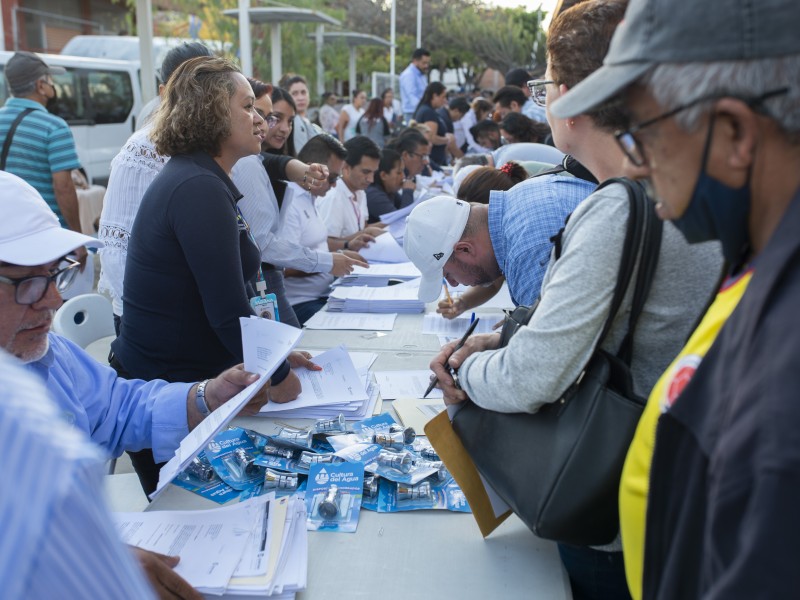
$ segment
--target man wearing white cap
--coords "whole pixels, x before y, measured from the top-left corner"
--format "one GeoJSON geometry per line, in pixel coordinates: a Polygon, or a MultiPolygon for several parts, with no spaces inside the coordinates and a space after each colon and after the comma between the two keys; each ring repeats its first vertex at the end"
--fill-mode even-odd
{"type": "MultiPolygon", "coordinates": [[[[114,370],[97,362],[74,343],[49,332],[55,310],[62,304],[60,293],[72,283],[77,263],[64,257],[79,247],[99,245],[95,239],[60,227],[58,220],[35,189],[14,175],[0,172],[0,203],[3,207],[3,217],[0,221],[0,347],[23,362],[26,369],[42,381],[66,420],[76,428],[84,432],[111,457],[119,456],[123,451],[152,448],[156,459],[162,461],[170,458],[182,439],[210,413],[258,378],[238,366],[227,370],[204,386],[188,383],[148,382],[118,378],[114,370]]],[[[184,581],[164,566],[174,566],[174,562],[154,561],[150,553],[142,562],[145,567],[157,570],[151,577],[157,585],[187,587],[184,581]]],[[[255,414],[266,401],[266,387],[243,411],[248,414],[255,414]]],[[[190,587],[181,597],[196,597],[190,587]]]]}
{"type": "Polygon", "coordinates": [[[631,0],[601,68],[554,102],[549,110],[559,118],[570,118],[609,103],[625,105],[630,124],[616,136],[627,157],[628,173],[651,182],[660,217],[671,220],[690,244],[719,239],[731,269],[716,298],[691,338],[652,392],[627,456],[620,492],[620,517],[627,575],[633,598],[792,598],[800,587],[800,521],[797,510],[800,503],[800,367],[800,103],[800,4],[795,0],[717,0],[631,0]]]}
{"type": "Polygon", "coordinates": [[[595,185],[581,179],[556,175],[546,175],[521,182],[510,190],[491,192],[489,204],[469,203],[446,196],[439,196],[423,202],[412,211],[408,218],[404,242],[407,256],[423,274],[418,297],[425,302],[435,301],[441,293],[443,276],[451,285],[489,285],[501,275],[506,277],[512,299],[519,304],[532,304],[538,299],[543,278],[553,245],[551,239],[563,227],[567,217],[583,199],[594,190],[595,185]]]}

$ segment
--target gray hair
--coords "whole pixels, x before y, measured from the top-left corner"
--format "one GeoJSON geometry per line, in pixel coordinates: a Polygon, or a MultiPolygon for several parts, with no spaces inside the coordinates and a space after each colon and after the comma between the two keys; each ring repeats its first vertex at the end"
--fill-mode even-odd
{"type": "Polygon", "coordinates": [[[46,81],[45,75],[34,80],[18,86],[13,88],[9,85],[9,92],[11,96],[19,98],[26,97],[34,92],[39,81],[46,81]]]}
{"type": "MultiPolygon", "coordinates": [[[[760,110],[774,120],[783,131],[794,140],[800,138],[800,61],[800,54],[774,58],[730,61],[710,63],[668,63],[657,66],[640,81],[665,111],[702,97],[729,96],[745,99],[754,99],[762,95],[786,87],[789,93],[777,95],[768,99],[760,106],[760,110]]],[[[709,103],[701,103],[676,115],[676,122],[687,131],[694,131],[700,124],[701,117],[709,110],[709,103]]]]}

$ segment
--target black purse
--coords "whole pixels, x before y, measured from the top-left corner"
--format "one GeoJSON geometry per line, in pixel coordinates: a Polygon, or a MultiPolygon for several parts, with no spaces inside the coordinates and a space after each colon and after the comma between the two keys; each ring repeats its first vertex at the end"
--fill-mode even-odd
{"type": "MultiPolygon", "coordinates": [[[[630,215],[615,289],[608,317],[591,358],[578,378],[557,401],[542,408],[536,413],[507,414],[484,409],[468,401],[454,416],[452,425],[479,472],[498,494],[537,536],[573,545],[600,545],[612,542],[618,533],[618,486],[625,457],[646,401],[634,393],[630,369],[633,335],[638,317],[647,298],[657,264],[661,243],[662,225],[641,186],[627,179],[611,179],[599,187],[615,182],[625,185],[629,193],[630,215]],[[628,329],[619,352],[615,355],[600,349],[627,291],[638,258],[639,263],[628,329]]],[[[530,307],[518,307],[507,321],[501,336],[506,342],[534,314],[530,307]]]]}

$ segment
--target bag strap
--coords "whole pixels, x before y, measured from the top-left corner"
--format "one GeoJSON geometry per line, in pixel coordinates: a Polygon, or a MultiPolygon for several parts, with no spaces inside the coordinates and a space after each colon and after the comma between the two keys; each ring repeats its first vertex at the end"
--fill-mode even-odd
{"type": "Polygon", "coordinates": [[[586,167],[585,167],[571,155],[565,155],[561,163],[553,168],[542,171],[530,176],[529,178],[534,178],[546,175],[563,173],[566,172],[577,178],[596,184],[598,181],[586,167]]]}
{"type": "Polygon", "coordinates": [[[4,142],[0,156],[0,171],[5,171],[7,159],[13,137],[20,122],[29,114],[35,110],[34,108],[26,108],[18,115],[12,123],[9,129],[4,142]]]}
{"type": "Polygon", "coordinates": [[[600,347],[608,334],[628,289],[635,265],[638,257],[639,266],[627,331],[619,352],[618,356],[628,364],[632,355],[633,333],[651,287],[660,252],[663,225],[656,215],[653,207],[641,185],[626,178],[613,178],[603,182],[597,189],[616,183],[624,185],[628,193],[630,212],[617,280],[608,316],[594,350],[600,347]]]}

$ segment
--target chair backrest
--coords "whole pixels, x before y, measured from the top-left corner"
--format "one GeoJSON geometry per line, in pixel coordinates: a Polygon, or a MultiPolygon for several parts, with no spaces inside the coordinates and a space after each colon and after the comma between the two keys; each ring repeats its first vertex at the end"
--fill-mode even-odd
{"type": "Polygon", "coordinates": [[[112,306],[110,301],[103,294],[91,293],[77,296],[65,302],[56,312],[53,323],[53,331],[58,334],[64,336],[83,348],[86,348],[91,343],[101,338],[115,334],[112,306]]]}

